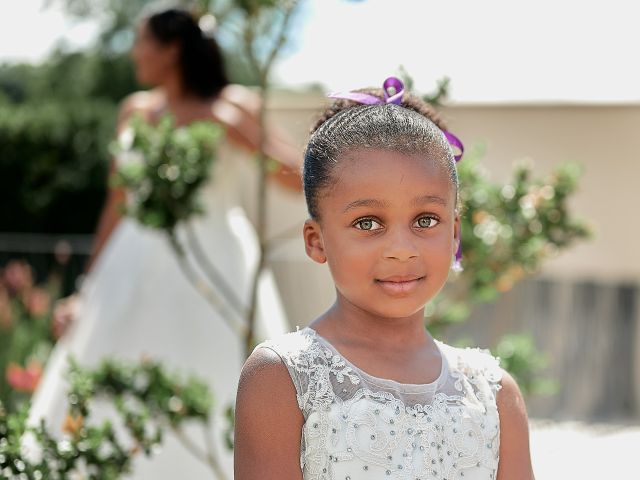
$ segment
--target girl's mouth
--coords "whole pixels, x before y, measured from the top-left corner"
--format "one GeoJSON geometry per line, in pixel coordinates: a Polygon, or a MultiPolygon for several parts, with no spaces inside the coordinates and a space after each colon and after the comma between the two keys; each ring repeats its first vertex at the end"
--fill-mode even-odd
{"type": "Polygon", "coordinates": [[[412,276],[414,277],[390,277],[386,279],[375,279],[376,283],[387,293],[395,296],[399,295],[403,296],[411,293],[417,289],[420,283],[424,280],[425,276],[419,277],[412,276]]]}

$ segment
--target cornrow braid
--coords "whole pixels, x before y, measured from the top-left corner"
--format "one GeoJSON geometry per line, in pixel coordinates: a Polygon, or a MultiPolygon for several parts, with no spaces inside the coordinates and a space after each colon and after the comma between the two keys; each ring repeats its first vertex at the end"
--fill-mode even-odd
{"type": "MultiPolygon", "coordinates": [[[[458,179],[453,152],[443,133],[446,128],[445,122],[434,108],[416,96],[408,92],[403,93],[401,105],[390,103],[362,104],[352,100],[338,99],[325,109],[311,128],[309,141],[304,154],[303,179],[305,198],[309,215],[315,219],[319,219],[318,201],[322,193],[336,181],[331,174],[341,158],[347,151],[359,149],[382,149],[395,151],[411,155],[420,155],[443,166],[446,170],[455,189],[457,202],[458,179]]],[[[364,88],[354,91],[370,94],[384,100],[384,91],[379,88],[364,88]]]]}

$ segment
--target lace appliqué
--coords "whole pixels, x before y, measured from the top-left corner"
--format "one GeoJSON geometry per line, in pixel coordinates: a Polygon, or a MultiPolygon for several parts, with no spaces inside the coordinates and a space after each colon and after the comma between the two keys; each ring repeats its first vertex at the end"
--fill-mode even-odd
{"type": "Polygon", "coordinates": [[[495,399],[497,392],[503,387],[500,383],[502,376],[502,370],[499,364],[499,358],[492,355],[490,351],[486,349],[466,347],[457,349],[457,366],[452,370],[451,374],[456,380],[455,387],[458,391],[462,391],[470,385],[472,385],[476,396],[483,404],[495,407],[495,399]]]}

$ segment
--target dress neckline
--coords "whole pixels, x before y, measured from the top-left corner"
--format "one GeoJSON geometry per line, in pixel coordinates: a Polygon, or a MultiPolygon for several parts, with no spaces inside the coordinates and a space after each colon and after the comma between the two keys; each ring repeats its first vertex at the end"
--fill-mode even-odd
{"type": "Polygon", "coordinates": [[[434,338],[435,344],[440,354],[441,360],[441,367],[439,376],[433,381],[429,383],[418,384],[410,383],[403,383],[395,380],[373,376],[355,365],[350,361],[328,340],[311,327],[307,326],[302,329],[306,330],[328,347],[341,358],[343,359],[348,366],[372,383],[378,386],[386,387],[390,386],[397,390],[401,390],[408,393],[422,393],[425,391],[436,390],[443,380],[448,369],[448,362],[443,350],[443,345],[439,340],[434,338]]]}

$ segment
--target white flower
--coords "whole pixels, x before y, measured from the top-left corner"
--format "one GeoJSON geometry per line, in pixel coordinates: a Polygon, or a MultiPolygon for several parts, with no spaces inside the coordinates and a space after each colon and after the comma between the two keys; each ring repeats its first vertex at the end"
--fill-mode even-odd
{"type": "Polygon", "coordinates": [[[133,165],[141,167],[145,164],[144,155],[140,151],[134,150],[127,150],[119,153],[118,160],[121,165],[133,165]]]}
{"type": "Polygon", "coordinates": [[[25,459],[31,464],[35,465],[41,463],[43,458],[43,453],[42,446],[38,442],[36,437],[34,433],[28,430],[21,438],[20,443],[20,448],[21,456],[25,459]]]}
{"type": "Polygon", "coordinates": [[[77,460],[76,464],[76,468],[68,473],[68,478],[71,480],[85,480],[89,478],[89,469],[87,464],[85,458],[82,457],[77,460]]]}
{"type": "Polygon", "coordinates": [[[217,29],[217,20],[214,15],[210,14],[206,14],[200,17],[198,24],[200,28],[204,35],[209,37],[213,37],[217,29]]]}
{"type": "Polygon", "coordinates": [[[121,148],[125,150],[129,150],[132,147],[135,135],[133,128],[129,126],[124,129],[119,136],[118,141],[121,148]]]}

